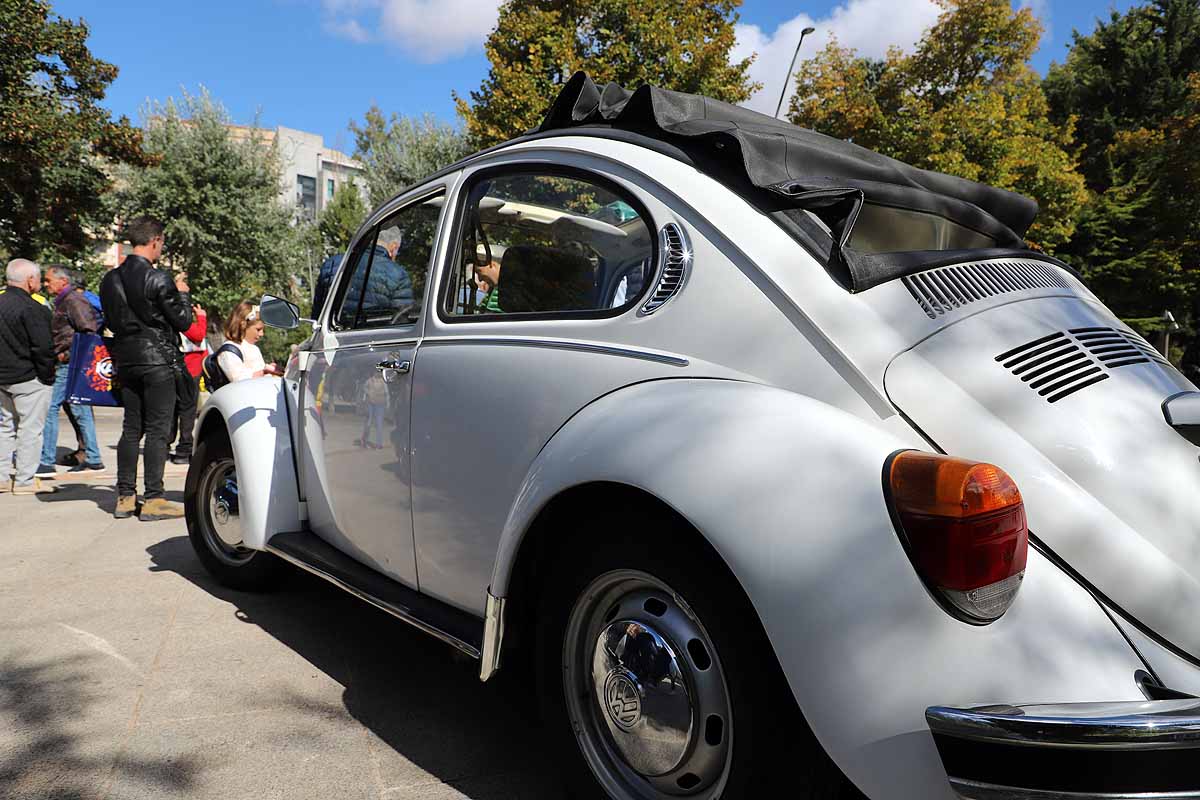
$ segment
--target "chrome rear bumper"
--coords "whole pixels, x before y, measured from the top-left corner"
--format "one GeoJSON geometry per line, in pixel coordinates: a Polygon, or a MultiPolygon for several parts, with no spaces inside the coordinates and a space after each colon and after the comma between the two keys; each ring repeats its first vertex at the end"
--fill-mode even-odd
{"type": "Polygon", "coordinates": [[[1200,699],[1184,699],[1103,703],[982,707],[970,709],[930,707],[925,714],[954,791],[967,800],[1200,800],[1200,699]]]}

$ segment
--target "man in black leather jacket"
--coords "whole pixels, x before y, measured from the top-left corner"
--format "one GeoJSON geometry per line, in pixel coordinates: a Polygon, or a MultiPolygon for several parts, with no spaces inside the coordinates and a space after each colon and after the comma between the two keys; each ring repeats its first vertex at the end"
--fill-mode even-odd
{"type": "Polygon", "coordinates": [[[144,502],[139,515],[142,521],[182,517],[183,507],[164,499],[163,473],[168,447],[167,437],[175,405],[175,372],[183,368],[177,336],[192,324],[191,302],[184,277],[173,280],[168,273],[154,267],[163,250],[163,223],[150,217],[137,217],[128,224],[126,232],[134,250],[121,264],[103,277],[99,292],[107,326],[114,334],[112,353],[125,411],[122,435],[118,447],[117,505],[113,516],[122,519],[137,512],[136,493],[137,458],[140,441],[144,434],[144,502]]]}

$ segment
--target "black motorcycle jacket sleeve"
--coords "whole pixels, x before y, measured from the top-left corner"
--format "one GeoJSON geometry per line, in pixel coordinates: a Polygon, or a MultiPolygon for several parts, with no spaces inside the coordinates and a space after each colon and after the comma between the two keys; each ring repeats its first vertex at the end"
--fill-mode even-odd
{"type": "Polygon", "coordinates": [[[158,309],[162,316],[174,330],[181,333],[189,328],[194,320],[189,293],[179,292],[168,272],[156,269],[148,278],[147,297],[158,309]]]}

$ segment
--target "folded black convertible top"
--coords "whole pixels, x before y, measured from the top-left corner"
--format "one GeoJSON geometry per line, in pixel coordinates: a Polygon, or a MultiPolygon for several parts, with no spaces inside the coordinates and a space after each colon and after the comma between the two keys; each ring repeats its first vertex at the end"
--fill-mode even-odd
{"type": "Polygon", "coordinates": [[[1037,202],[1025,196],[964,179],[911,166],[856,145],[786,123],[766,115],[709,98],[643,85],[632,92],[612,82],[601,88],[580,71],[565,84],[537,131],[542,132],[588,125],[605,124],[669,142],[689,153],[703,149],[706,157],[695,162],[706,172],[734,169],[743,174],[748,185],[787,198],[799,198],[841,188],[859,189],[872,202],[936,213],[990,236],[1005,247],[1019,247],[1038,210],[1037,202]],[[717,160],[711,156],[716,150],[722,154],[717,160]]]}

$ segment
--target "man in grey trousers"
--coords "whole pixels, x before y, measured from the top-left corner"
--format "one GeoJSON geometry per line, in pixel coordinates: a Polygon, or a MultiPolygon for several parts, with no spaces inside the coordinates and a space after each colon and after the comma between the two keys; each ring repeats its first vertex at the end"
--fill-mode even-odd
{"type": "Polygon", "coordinates": [[[53,492],[53,487],[45,486],[35,477],[42,446],[42,435],[55,376],[55,363],[48,310],[31,297],[41,285],[41,269],[35,262],[24,259],[9,261],[6,270],[7,289],[0,295],[0,483],[0,493],[35,494],[53,492]],[[16,451],[15,472],[13,457],[16,451]]]}

